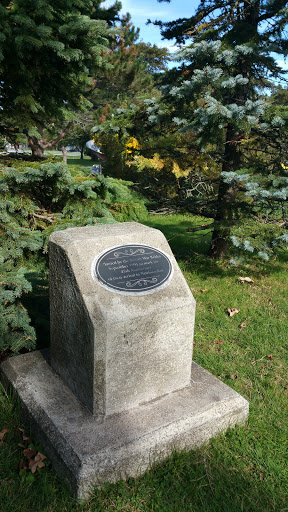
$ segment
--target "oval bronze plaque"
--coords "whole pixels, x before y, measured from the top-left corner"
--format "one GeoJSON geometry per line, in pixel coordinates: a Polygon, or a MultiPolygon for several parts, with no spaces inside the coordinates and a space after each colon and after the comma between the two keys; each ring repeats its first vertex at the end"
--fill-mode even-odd
{"type": "Polygon", "coordinates": [[[119,293],[132,294],[142,294],[151,293],[168,284],[173,272],[172,262],[168,256],[160,250],[147,245],[139,244],[128,244],[108,249],[97,258],[95,264],[95,274],[102,285],[109,289],[119,293]]]}

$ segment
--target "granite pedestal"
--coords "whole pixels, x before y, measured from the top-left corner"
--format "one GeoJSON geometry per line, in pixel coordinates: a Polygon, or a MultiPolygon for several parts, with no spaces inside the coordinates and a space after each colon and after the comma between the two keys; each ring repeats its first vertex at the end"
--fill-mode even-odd
{"type": "Polygon", "coordinates": [[[174,450],[196,448],[230,426],[243,423],[248,418],[248,402],[237,393],[203,369],[192,362],[193,333],[195,312],[195,301],[163,235],[158,231],[133,222],[116,225],[69,229],[52,235],[50,244],[51,280],[51,354],[39,351],[9,359],[1,365],[2,378],[6,386],[10,384],[20,399],[24,417],[30,424],[58,471],[69,483],[75,495],[81,498],[88,496],[91,486],[138,476],[154,463],[163,460],[174,450]]]}

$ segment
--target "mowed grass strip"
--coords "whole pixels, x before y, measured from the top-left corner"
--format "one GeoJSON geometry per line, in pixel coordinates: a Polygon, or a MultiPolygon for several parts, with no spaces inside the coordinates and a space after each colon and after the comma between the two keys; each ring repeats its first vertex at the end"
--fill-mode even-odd
{"type": "Polygon", "coordinates": [[[287,308],[288,263],[286,255],[265,265],[252,263],[242,267],[231,267],[228,262],[212,262],[206,256],[210,233],[187,233],[185,229],[204,223],[201,219],[182,215],[159,216],[152,215],[145,223],[162,230],[166,236],[197,302],[194,351],[194,360],[248,399],[250,403],[250,415],[246,425],[232,429],[218,436],[197,452],[175,454],[162,464],[154,467],[140,478],[108,485],[103,490],[95,490],[88,501],[80,503],[72,498],[61,480],[55,475],[50,462],[31,479],[30,474],[19,474],[19,463],[22,457],[17,430],[21,425],[17,411],[13,409],[11,401],[2,390],[0,406],[0,427],[9,429],[0,448],[0,501],[3,511],[72,511],[187,512],[240,512],[285,512],[288,508],[288,420],[287,335],[288,331],[287,308]],[[255,283],[240,282],[238,277],[250,277],[255,283]],[[240,310],[232,316],[228,316],[228,307],[240,310]]]}

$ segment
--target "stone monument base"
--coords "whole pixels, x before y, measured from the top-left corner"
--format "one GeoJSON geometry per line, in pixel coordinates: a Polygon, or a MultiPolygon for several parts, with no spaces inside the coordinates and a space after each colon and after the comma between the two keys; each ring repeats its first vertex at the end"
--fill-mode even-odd
{"type": "Polygon", "coordinates": [[[43,446],[46,454],[52,461],[56,469],[69,483],[74,494],[79,498],[87,498],[94,484],[99,486],[105,482],[115,482],[120,479],[139,476],[154,463],[163,460],[175,450],[194,449],[200,446],[218,433],[237,424],[243,423],[248,417],[248,403],[243,397],[196,364],[192,362],[192,376],[191,385],[126,411],[107,417],[103,421],[93,415],[77,400],[75,396],[48,364],[45,351],[38,351],[6,360],[1,366],[2,378],[5,386],[11,384],[15,394],[19,397],[25,420],[43,446]]]}

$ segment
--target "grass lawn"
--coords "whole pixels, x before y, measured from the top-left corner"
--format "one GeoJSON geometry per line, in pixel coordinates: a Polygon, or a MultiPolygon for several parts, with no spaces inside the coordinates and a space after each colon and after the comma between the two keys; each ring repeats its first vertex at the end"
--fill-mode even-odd
{"type": "Polygon", "coordinates": [[[92,167],[94,163],[95,164],[98,163],[94,161],[88,156],[84,156],[84,158],[82,160],[79,155],[67,153],[67,163],[68,165],[84,167],[92,167]]]}
{"type": "MultiPolygon", "coordinates": [[[[162,464],[153,468],[140,478],[108,485],[103,489],[94,491],[90,499],[83,503],[74,500],[48,463],[34,474],[19,470],[23,450],[17,446],[22,441],[16,431],[21,425],[17,407],[13,409],[11,401],[2,389],[0,401],[0,428],[9,430],[0,446],[0,510],[4,512],[49,511],[74,512],[78,511],[173,512],[255,512],[288,512],[288,379],[287,374],[288,324],[287,313],[288,257],[283,254],[281,258],[266,264],[232,267],[227,263],[212,262],[206,256],[209,239],[209,233],[186,233],[186,229],[202,223],[201,219],[183,215],[150,215],[144,223],[162,230],[166,236],[197,302],[194,350],[194,360],[248,399],[250,403],[249,423],[220,435],[197,452],[175,454],[162,464]],[[240,311],[230,318],[227,313],[227,308],[236,308],[240,311]],[[238,277],[250,277],[255,283],[239,282],[238,277]]],[[[41,451],[41,447],[33,445],[36,439],[31,439],[32,446],[41,451]]]]}
{"type": "MultiPolygon", "coordinates": [[[[71,166],[88,167],[92,167],[92,165],[98,163],[97,161],[93,161],[90,156],[86,155],[84,155],[83,159],[80,158],[81,154],[77,151],[71,151],[73,152],[68,151],[67,154],[67,164],[71,166]]],[[[62,157],[62,152],[60,151],[45,151],[45,155],[48,156],[57,156],[62,157]]]]}

